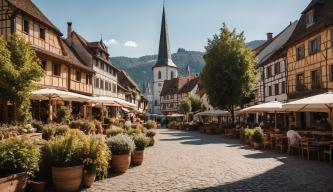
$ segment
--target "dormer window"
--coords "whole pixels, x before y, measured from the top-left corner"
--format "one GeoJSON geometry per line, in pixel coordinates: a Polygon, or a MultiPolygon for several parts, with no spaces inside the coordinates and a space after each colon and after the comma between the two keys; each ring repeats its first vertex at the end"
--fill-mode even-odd
{"type": "Polygon", "coordinates": [[[313,25],[314,23],[314,12],[315,11],[311,10],[307,12],[306,15],[306,26],[309,27],[313,25]]]}

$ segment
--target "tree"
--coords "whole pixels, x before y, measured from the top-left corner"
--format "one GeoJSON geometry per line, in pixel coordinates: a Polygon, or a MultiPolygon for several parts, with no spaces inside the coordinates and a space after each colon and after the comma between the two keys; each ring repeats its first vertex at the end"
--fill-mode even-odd
{"type": "Polygon", "coordinates": [[[191,112],[192,108],[191,106],[191,102],[189,98],[186,97],[182,99],[180,103],[180,107],[179,105],[181,113],[185,114],[186,116],[186,120],[187,118],[187,114],[191,112]]]}
{"type": "Polygon", "coordinates": [[[191,104],[191,112],[196,112],[200,110],[201,110],[202,103],[200,97],[196,95],[191,95],[188,99],[190,100],[191,104]]]}
{"type": "Polygon", "coordinates": [[[218,35],[214,35],[213,39],[209,39],[206,48],[206,53],[204,57],[206,64],[201,74],[201,78],[208,95],[211,104],[216,107],[228,110],[232,115],[232,123],[234,123],[234,110],[235,106],[240,105],[248,98],[253,95],[257,78],[257,72],[255,68],[255,62],[254,53],[246,46],[243,32],[238,34],[235,29],[231,32],[224,23],[218,35]]]}
{"type": "Polygon", "coordinates": [[[31,118],[31,115],[29,110],[30,106],[30,97],[31,93],[36,87],[34,84],[34,82],[39,80],[44,74],[44,72],[37,57],[35,52],[30,44],[18,36],[14,34],[11,38],[10,42],[6,43],[4,39],[0,37],[0,75],[1,73],[0,82],[0,97],[2,98],[3,102],[8,100],[13,104],[14,108],[14,120],[20,122],[24,122],[31,118]]]}

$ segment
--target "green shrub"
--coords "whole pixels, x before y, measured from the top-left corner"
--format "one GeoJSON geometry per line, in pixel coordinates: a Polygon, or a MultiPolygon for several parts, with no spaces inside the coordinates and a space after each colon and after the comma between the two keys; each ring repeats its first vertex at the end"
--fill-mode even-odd
{"type": "Polygon", "coordinates": [[[83,141],[86,136],[80,131],[75,130],[71,130],[70,132],[63,136],[53,137],[48,143],[45,148],[46,153],[50,163],[52,166],[61,167],[69,167],[81,165],[83,164],[83,155],[84,143],[83,141]]]}
{"type": "Polygon", "coordinates": [[[64,123],[68,123],[70,118],[71,118],[71,114],[72,112],[70,108],[66,106],[61,106],[57,111],[57,117],[60,121],[64,123]]]}
{"type": "Polygon", "coordinates": [[[31,123],[34,128],[35,128],[37,132],[41,133],[43,130],[43,123],[39,121],[34,121],[31,123]]]}
{"type": "Polygon", "coordinates": [[[135,144],[135,149],[138,150],[144,150],[148,145],[150,141],[150,138],[142,134],[138,134],[134,136],[133,139],[133,140],[135,144]]]}
{"type": "Polygon", "coordinates": [[[106,132],[107,137],[110,137],[115,136],[121,134],[123,134],[124,130],[122,128],[113,126],[111,129],[107,129],[106,132]]]}
{"type": "Polygon", "coordinates": [[[128,135],[136,135],[142,133],[140,129],[138,128],[130,128],[127,132],[128,135]]]}
{"type": "Polygon", "coordinates": [[[84,137],[84,141],[83,160],[84,168],[88,173],[89,174],[95,173],[100,177],[106,177],[109,163],[109,161],[111,158],[111,152],[107,145],[106,144],[105,139],[103,135],[94,135],[90,136],[84,137]]]}
{"type": "Polygon", "coordinates": [[[81,121],[77,120],[73,121],[71,121],[69,125],[70,128],[75,129],[79,129],[82,123],[81,121]]]}
{"type": "Polygon", "coordinates": [[[157,123],[156,122],[152,120],[148,120],[145,124],[145,127],[148,129],[155,129],[157,127],[157,123]]]}
{"type": "Polygon", "coordinates": [[[133,141],[129,136],[125,135],[116,135],[118,136],[114,136],[107,139],[107,144],[110,149],[112,153],[112,155],[118,155],[129,154],[134,151],[135,145],[133,141]]]}
{"type": "Polygon", "coordinates": [[[258,143],[262,143],[264,135],[262,129],[259,127],[258,127],[254,129],[253,132],[252,137],[251,137],[253,142],[258,143]]]}
{"type": "Polygon", "coordinates": [[[17,173],[24,172],[30,175],[34,175],[34,172],[38,170],[40,157],[40,152],[38,146],[33,143],[29,140],[25,139],[11,138],[0,143],[0,177],[6,176],[17,173]]]}
{"type": "Polygon", "coordinates": [[[153,137],[157,134],[153,131],[149,130],[148,132],[147,130],[146,136],[149,137],[153,137]]]}
{"type": "Polygon", "coordinates": [[[95,131],[95,123],[93,122],[83,122],[82,124],[81,122],[80,129],[81,131],[88,132],[95,131]]]}

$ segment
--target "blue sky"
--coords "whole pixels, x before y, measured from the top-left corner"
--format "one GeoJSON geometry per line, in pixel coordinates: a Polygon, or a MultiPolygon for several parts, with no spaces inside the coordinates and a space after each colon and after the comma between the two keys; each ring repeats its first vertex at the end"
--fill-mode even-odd
{"type": "MultiPolygon", "coordinates": [[[[74,30],[77,31],[90,41],[100,40],[101,33],[104,39],[108,43],[111,56],[122,56],[137,57],[149,54],[156,54],[158,49],[158,44],[163,0],[32,0],[60,30],[66,35],[67,21],[72,21],[74,30]]],[[[268,32],[278,33],[292,21],[298,19],[302,10],[304,10],[310,0],[166,0],[166,10],[169,28],[171,47],[173,52],[176,52],[179,47],[189,50],[203,51],[208,39],[218,31],[224,21],[231,28],[235,28],[239,31],[244,31],[248,42],[249,41],[261,39],[265,39],[268,32]]]]}

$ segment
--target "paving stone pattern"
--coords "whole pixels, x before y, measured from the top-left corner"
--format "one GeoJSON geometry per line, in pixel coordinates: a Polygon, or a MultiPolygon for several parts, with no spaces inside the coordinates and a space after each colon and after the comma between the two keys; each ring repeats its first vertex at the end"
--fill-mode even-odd
{"type": "Polygon", "coordinates": [[[333,192],[333,168],[326,162],[311,161],[273,151],[262,151],[254,150],[241,144],[238,140],[224,138],[220,135],[206,135],[195,132],[187,132],[164,129],[158,130],[156,146],[149,148],[145,151],[145,157],[143,165],[130,168],[125,174],[119,175],[111,175],[110,178],[96,182],[94,186],[86,191],[140,191],[144,192],[151,191],[211,191],[272,192],[290,192],[294,191],[309,192],[333,192]]]}

